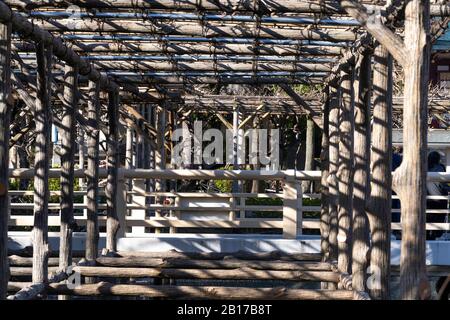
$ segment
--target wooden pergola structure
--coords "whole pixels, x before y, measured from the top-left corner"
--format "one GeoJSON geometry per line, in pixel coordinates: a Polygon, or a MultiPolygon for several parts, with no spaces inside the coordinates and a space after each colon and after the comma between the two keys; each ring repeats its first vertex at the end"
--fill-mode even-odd
{"type": "MultiPolygon", "coordinates": [[[[428,101],[428,89],[431,25],[450,15],[450,5],[446,2],[423,0],[389,1],[281,0],[276,2],[236,0],[195,1],[159,0],[113,1],[103,0],[55,1],[0,0],[0,299],[6,296],[9,270],[7,249],[8,213],[8,154],[10,146],[10,126],[21,120],[9,118],[15,99],[23,100],[35,123],[33,263],[33,284],[39,290],[48,283],[48,222],[50,125],[53,119],[62,136],[61,174],[61,235],[59,265],[63,270],[72,264],[72,242],[75,126],[77,121],[88,134],[88,149],[86,170],[88,211],[86,260],[97,260],[98,225],[99,130],[107,134],[107,250],[115,253],[117,234],[120,228],[117,199],[120,161],[118,134],[123,122],[156,143],[156,148],[163,149],[167,110],[177,111],[181,118],[184,112],[214,112],[218,114],[236,112],[237,106],[250,117],[256,113],[307,114],[322,130],[321,178],[322,192],[321,230],[323,262],[337,262],[337,270],[342,277],[351,273],[353,290],[370,293],[371,298],[384,299],[389,297],[391,190],[395,190],[402,204],[401,299],[425,299],[430,295],[425,266],[426,152],[428,112],[445,113],[449,106],[445,101],[428,101]],[[284,97],[191,95],[186,89],[198,84],[215,84],[278,85],[287,93],[284,97]],[[403,114],[404,156],[401,166],[391,176],[392,114],[403,114]],[[393,58],[404,70],[404,97],[392,97],[392,78],[393,58]],[[321,85],[323,96],[305,99],[291,88],[292,84],[321,85]],[[157,125],[153,126],[137,109],[140,104],[157,107],[157,125]],[[381,286],[367,289],[368,266],[380,274],[381,286]],[[63,112],[62,119],[52,118],[52,105],[61,105],[63,112]],[[105,105],[106,117],[101,116],[105,105]]],[[[158,152],[155,169],[164,169],[164,152],[158,152]]],[[[335,282],[325,277],[318,277],[322,282],[335,282]]],[[[337,288],[334,283],[325,286],[331,290],[337,288]]]]}

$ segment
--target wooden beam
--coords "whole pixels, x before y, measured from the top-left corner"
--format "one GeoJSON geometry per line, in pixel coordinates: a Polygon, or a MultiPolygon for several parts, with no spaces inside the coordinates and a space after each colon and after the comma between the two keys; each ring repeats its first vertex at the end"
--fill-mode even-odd
{"type": "Polygon", "coordinates": [[[236,280],[248,280],[252,279],[263,280],[307,281],[316,281],[339,282],[339,275],[332,271],[289,270],[258,270],[247,268],[225,269],[198,269],[174,268],[122,267],[86,266],[76,266],[73,270],[79,273],[83,276],[95,277],[122,278],[145,278],[150,277],[154,278],[189,279],[213,279],[236,280]]]}
{"type": "Polygon", "coordinates": [[[93,65],[102,70],[115,70],[138,71],[154,71],[177,72],[187,71],[224,72],[252,72],[255,68],[259,71],[272,71],[301,72],[331,72],[331,65],[322,61],[319,63],[298,63],[294,61],[284,62],[274,62],[256,61],[252,62],[250,56],[248,61],[233,62],[223,61],[222,62],[218,56],[217,61],[170,61],[141,61],[125,60],[120,61],[116,59],[112,61],[92,61],[93,65]]]}
{"type": "Polygon", "coordinates": [[[11,23],[4,24],[0,23],[0,300],[5,299],[7,294],[7,287],[9,279],[8,246],[8,231],[9,209],[9,194],[8,196],[9,182],[8,172],[9,164],[9,155],[10,121],[12,105],[10,105],[11,83],[10,74],[11,76],[11,23]]]}
{"type": "MultiPolygon", "coordinates": [[[[209,260],[182,258],[152,258],[135,256],[113,257],[100,257],[96,259],[96,266],[111,267],[129,267],[136,268],[140,267],[163,268],[194,269],[235,269],[244,268],[258,270],[278,270],[287,271],[291,270],[304,271],[332,271],[330,264],[325,262],[285,261],[280,260],[272,261],[246,260],[239,259],[229,255],[226,259],[218,260],[209,260]]],[[[24,264],[26,261],[19,261],[24,264]]],[[[17,261],[17,258],[12,261],[17,261]]]]}
{"type": "MultiPolygon", "coordinates": [[[[40,28],[19,13],[13,12],[11,8],[2,1],[0,4],[0,21],[4,23],[11,22],[12,24],[12,28],[18,32],[24,39],[29,39],[38,42],[42,42],[47,46],[51,46],[53,52],[56,57],[74,67],[78,67],[81,76],[86,76],[90,81],[98,82],[102,88],[109,90],[118,90],[119,88],[118,84],[111,80],[105,75],[100,72],[85,60],[81,59],[72,49],[65,45],[62,39],[53,35],[49,32],[40,28]]],[[[139,88],[130,83],[122,84],[123,90],[124,90],[134,93],[138,97],[148,97],[148,95],[139,93],[139,88]]]]}
{"type": "Polygon", "coordinates": [[[72,235],[75,223],[74,220],[73,203],[74,197],[74,163],[76,126],[75,113],[78,112],[77,86],[78,82],[78,69],[67,65],[65,68],[65,77],[63,103],[62,125],[60,131],[62,147],[61,152],[61,176],[60,180],[61,186],[61,195],[60,199],[61,213],[60,242],[60,260],[59,267],[63,269],[66,268],[72,264],[72,235]]]}
{"type": "Polygon", "coordinates": [[[391,223],[392,217],[391,213],[392,201],[392,175],[391,171],[392,165],[392,86],[393,82],[392,75],[393,62],[388,50],[380,44],[375,48],[373,71],[373,115],[372,136],[377,138],[372,139],[371,160],[371,193],[367,212],[370,224],[371,239],[370,258],[370,271],[374,276],[375,282],[368,287],[371,298],[386,300],[390,298],[390,267],[391,223]]]}
{"type": "Polygon", "coordinates": [[[39,28],[53,32],[97,32],[106,33],[110,32],[131,33],[148,33],[150,30],[153,34],[166,35],[171,35],[198,36],[210,38],[213,37],[233,37],[281,39],[308,40],[319,40],[336,42],[349,41],[355,41],[357,36],[352,30],[342,29],[320,28],[307,28],[300,26],[285,28],[264,24],[258,26],[254,21],[239,25],[239,29],[234,24],[209,21],[203,21],[202,25],[197,22],[175,21],[171,21],[157,22],[149,20],[141,21],[123,20],[105,21],[94,21],[90,18],[80,18],[74,24],[72,19],[45,20],[39,19],[33,19],[33,23],[39,28]]]}
{"type": "Polygon", "coordinates": [[[354,108],[354,120],[355,124],[354,135],[354,168],[353,191],[353,211],[352,242],[352,281],[353,289],[359,291],[366,291],[367,273],[369,245],[369,224],[366,212],[367,205],[370,195],[370,142],[371,138],[370,133],[371,89],[371,54],[370,50],[366,50],[358,56],[355,68],[354,95],[355,99],[354,108]]]}
{"type": "Polygon", "coordinates": [[[228,122],[224,116],[218,113],[215,113],[215,114],[220,121],[224,124],[227,129],[232,130],[233,130],[233,126],[229,121],[228,122]]]}
{"type": "Polygon", "coordinates": [[[118,171],[120,164],[118,143],[119,145],[118,127],[119,123],[118,122],[119,98],[117,91],[109,92],[108,116],[109,128],[109,133],[107,139],[108,146],[107,151],[107,162],[108,173],[106,190],[107,204],[107,230],[106,249],[110,251],[116,251],[117,239],[117,234],[120,227],[124,228],[127,226],[120,226],[119,223],[117,203],[118,189],[118,171]]]}
{"type": "Polygon", "coordinates": [[[252,114],[246,117],[239,125],[239,129],[243,129],[248,122],[249,122],[257,116],[258,112],[264,108],[264,105],[259,105],[252,114]]]}
{"type": "MultiPolygon", "coordinates": [[[[89,53],[108,53],[125,54],[130,53],[153,54],[159,54],[163,52],[182,55],[187,54],[211,54],[212,52],[217,55],[254,55],[257,51],[259,56],[271,55],[282,56],[295,56],[299,55],[322,56],[336,56],[341,54],[345,50],[341,47],[336,46],[304,45],[286,45],[254,43],[250,45],[246,44],[232,44],[224,43],[216,44],[212,38],[211,41],[206,43],[176,43],[142,42],[117,40],[113,41],[71,41],[71,49],[76,52],[89,53]]],[[[13,42],[12,48],[19,52],[32,52],[32,48],[28,42],[20,41],[13,42]]]]}
{"type": "Polygon", "coordinates": [[[91,129],[88,131],[87,152],[88,159],[86,176],[87,182],[87,215],[86,238],[86,252],[85,256],[88,261],[96,259],[98,255],[99,227],[98,224],[98,194],[99,172],[99,125],[98,127],[100,110],[99,97],[99,93],[100,89],[98,84],[91,82],[89,84],[89,90],[88,113],[88,125],[91,129]]]}
{"type": "Polygon", "coordinates": [[[44,43],[47,46],[51,46],[54,54],[60,59],[67,62],[70,66],[78,66],[81,75],[87,76],[91,81],[99,81],[102,87],[110,89],[118,89],[118,85],[111,81],[104,75],[94,68],[86,61],[80,58],[75,52],[65,45],[61,39],[53,36],[53,35],[44,29],[39,28],[37,25],[27,20],[27,18],[19,14],[14,12],[4,3],[0,1],[0,21],[5,22],[11,22],[14,30],[16,30],[25,38],[44,43]]]}
{"type": "MultiPolygon", "coordinates": [[[[305,13],[328,14],[344,14],[345,11],[342,4],[337,0],[306,0],[300,1],[284,0],[280,0],[274,3],[270,2],[261,3],[245,2],[238,0],[218,0],[198,3],[194,0],[179,1],[175,0],[135,0],[131,2],[128,0],[85,0],[65,1],[43,0],[36,1],[30,0],[4,0],[5,4],[24,10],[29,10],[43,8],[67,8],[72,4],[76,5],[82,8],[93,9],[126,9],[145,10],[182,11],[192,11],[196,10],[207,11],[222,11],[229,14],[244,12],[258,14],[261,10],[276,14],[285,13],[305,13]]],[[[434,16],[445,16],[450,15],[450,5],[445,3],[440,3],[436,1],[431,5],[430,14],[434,16]]],[[[387,11],[379,6],[386,1],[380,1],[375,4],[371,4],[375,1],[361,1],[366,8],[371,11],[378,10],[387,11]]]]}
{"type": "Polygon", "coordinates": [[[358,20],[365,29],[379,42],[385,46],[396,60],[403,66],[410,62],[408,59],[409,53],[404,43],[400,37],[383,24],[380,13],[370,15],[364,6],[356,1],[352,0],[341,0],[341,5],[349,14],[349,15],[358,20]]]}
{"type": "Polygon", "coordinates": [[[49,113],[50,107],[49,91],[51,80],[51,69],[52,51],[51,47],[45,47],[44,42],[36,42],[36,54],[38,66],[37,71],[37,77],[35,109],[34,116],[36,125],[35,159],[34,166],[35,170],[34,183],[34,224],[32,237],[33,241],[33,266],[32,279],[33,283],[46,283],[48,279],[48,257],[49,253],[48,236],[48,215],[49,185],[48,181],[49,175],[49,154],[50,138],[48,134],[48,128],[51,124],[50,114],[49,113]]]}
{"type": "Polygon", "coordinates": [[[305,111],[313,120],[319,128],[322,128],[322,124],[321,122],[322,120],[319,113],[312,108],[311,107],[305,100],[292,89],[292,87],[286,84],[280,84],[279,86],[283,89],[292,100],[305,110],[305,111]]]}
{"type": "Polygon", "coordinates": [[[241,300],[256,299],[272,299],[297,300],[301,299],[314,300],[327,300],[331,299],[342,300],[353,300],[353,292],[346,290],[333,291],[329,290],[293,289],[279,288],[257,288],[235,287],[180,286],[142,285],[123,285],[101,282],[97,284],[87,285],[82,285],[75,288],[70,288],[64,284],[51,284],[47,289],[50,294],[68,294],[86,296],[138,296],[170,298],[201,299],[237,299],[241,300]]]}

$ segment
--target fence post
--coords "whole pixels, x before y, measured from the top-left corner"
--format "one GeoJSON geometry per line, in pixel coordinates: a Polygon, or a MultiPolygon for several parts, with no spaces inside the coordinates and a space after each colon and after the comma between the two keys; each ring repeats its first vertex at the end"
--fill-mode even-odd
{"type": "Polygon", "coordinates": [[[294,239],[302,233],[302,197],[301,184],[296,179],[291,177],[287,177],[284,184],[283,193],[283,238],[290,239],[294,239]]]}
{"type": "MultiPolygon", "coordinates": [[[[140,219],[145,220],[146,216],[146,194],[145,196],[146,191],[145,180],[134,180],[132,184],[132,190],[134,193],[132,197],[132,203],[140,205],[144,208],[140,209],[133,209],[129,211],[134,219],[140,219]]],[[[136,234],[144,234],[146,228],[143,226],[131,226],[131,233],[136,234]]]]}

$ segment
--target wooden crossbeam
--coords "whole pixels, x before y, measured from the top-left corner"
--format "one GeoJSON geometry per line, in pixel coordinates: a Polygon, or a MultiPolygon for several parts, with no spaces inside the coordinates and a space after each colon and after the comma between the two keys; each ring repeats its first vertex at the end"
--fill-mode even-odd
{"type": "Polygon", "coordinates": [[[312,107],[289,86],[285,84],[280,84],[280,86],[292,99],[294,101],[301,107],[305,110],[305,111],[313,120],[319,128],[322,128],[322,121],[321,116],[318,112],[311,108],[312,107]]]}

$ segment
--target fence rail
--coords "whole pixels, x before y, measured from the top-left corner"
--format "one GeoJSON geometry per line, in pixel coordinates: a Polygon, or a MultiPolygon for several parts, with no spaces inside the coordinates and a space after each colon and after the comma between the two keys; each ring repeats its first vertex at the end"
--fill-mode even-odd
{"type": "MultiPolygon", "coordinates": [[[[158,179],[201,180],[208,179],[251,180],[255,179],[278,180],[283,184],[283,191],[278,193],[212,192],[148,192],[137,188],[130,191],[123,190],[119,194],[119,199],[121,219],[126,226],[125,235],[148,233],[148,228],[169,228],[171,233],[177,232],[177,228],[206,229],[208,228],[221,229],[235,228],[239,229],[282,229],[284,237],[289,238],[296,237],[306,230],[313,233],[320,229],[320,205],[303,205],[304,200],[320,199],[320,193],[302,193],[300,185],[302,180],[319,181],[320,171],[299,171],[289,170],[272,172],[272,175],[263,175],[260,171],[220,170],[137,170],[121,169],[119,172],[120,182],[123,186],[130,179],[135,182],[144,179],[158,179]],[[278,199],[282,201],[281,205],[247,204],[247,199],[278,199]],[[156,204],[155,200],[162,197],[167,200],[164,204],[156,204]],[[159,212],[158,216],[153,215],[155,211],[159,212]]],[[[10,190],[10,211],[9,227],[33,227],[33,218],[32,211],[35,205],[31,202],[19,202],[21,196],[33,196],[33,190],[10,190]]],[[[74,203],[75,219],[78,226],[85,227],[87,218],[86,190],[74,191],[74,196],[83,197],[85,203],[74,203]]],[[[50,211],[49,226],[56,227],[60,225],[59,209],[61,205],[57,202],[49,203],[50,211]]],[[[33,169],[15,169],[10,171],[10,178],[25,179],[33,177],[33,169]]],[[[428,173],[429,181],[450,182],[450,173],[428,173]]],[[[427,223],[427,230],[437,230],[450,231],[450,222],[427,223]]],[[[108,204],[104,201],[99,203],[99,225],[104,226],[107,222],[105,212],[108,204]]],[[[426,214],[450,214],[450,209],[428,209],[426,214]]],[[[449,200],[450,196],[426,196],[430,200],[449,200]]],[[[59,179],[60,169],[52,169],[50,176],[59,179]]],[[[401,230],[401,223],[392,222],[392,230],[401,230]]],[[[76,170],[75,177],[83,178],[85,173],[81,170],[76,170]]],[[[60,196],[60,191],[51,191],[50,196],[60,196]]],[[[106,170],[100,170],[100,177],[106,177],[106,170]]],[[[105,194],[104,189],[99,188],[99,197],[105,194]]],[[[392,209],[392,213],[398,213],[401,209],[392,209]]],[[[260,230],[251,230],[253,234],[260,230]]],[[[394,194],[392,199],[399,199],[394,194]]]]}

